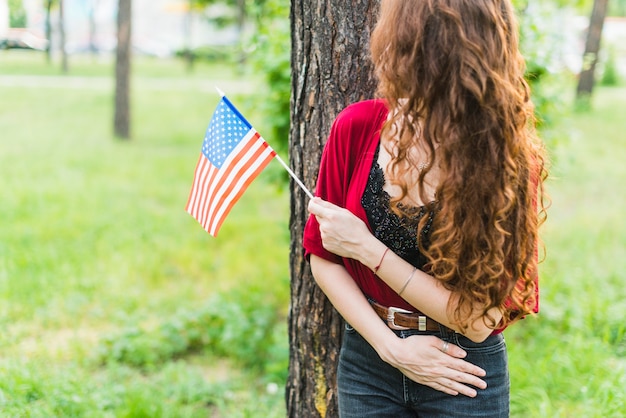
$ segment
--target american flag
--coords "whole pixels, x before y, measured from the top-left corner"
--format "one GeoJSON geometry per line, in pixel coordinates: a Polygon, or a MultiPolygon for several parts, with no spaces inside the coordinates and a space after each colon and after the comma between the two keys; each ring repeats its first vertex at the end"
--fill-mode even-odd
{"type": "Polygon", "coordinates": [[[234,205],[243,194],[248,186],[277,154],[224,95],[214,112],[206,132],[200,156],[195,171],[194,181],[185,210],[198,221],[209,234],[216,236],[224,220],[234,205]]]}

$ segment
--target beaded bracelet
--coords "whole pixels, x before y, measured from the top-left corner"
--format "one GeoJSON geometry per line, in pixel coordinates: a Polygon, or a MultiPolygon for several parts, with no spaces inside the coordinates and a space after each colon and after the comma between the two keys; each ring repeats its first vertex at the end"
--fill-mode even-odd
{"type": "Polygon", "coordinates": [[[382,256],[378,264],[373,270],[374,274],[378,274],[377,273],[382,264],[383,260],[389,249],[389,247],[386,247],[385,251],[384,251],[382,256]]]}

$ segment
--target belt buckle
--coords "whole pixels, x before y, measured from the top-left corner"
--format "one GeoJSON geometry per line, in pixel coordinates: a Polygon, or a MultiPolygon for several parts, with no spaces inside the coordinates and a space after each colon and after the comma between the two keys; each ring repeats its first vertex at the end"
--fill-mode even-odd
{"type": "Polygon", "coordinates": [[[400,313],[411,314],[412,312],[407,310],[395,307],[390,307],[388,308],[387,317],[387,321],[389,328],[393,329],[394,330],[408,330],[411,328],[400,326],[395,324],[395,315],[396,313],[400,313]]]}

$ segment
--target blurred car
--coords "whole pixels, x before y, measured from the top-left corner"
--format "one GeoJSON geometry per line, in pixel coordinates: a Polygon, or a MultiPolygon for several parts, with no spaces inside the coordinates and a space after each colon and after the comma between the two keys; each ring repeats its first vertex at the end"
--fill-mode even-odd
{"type": "Polygon", "coordinates": [[[49,42],[48,40],[38,35],[27,29],[19,28],[11,28],[4,34],[0,35],[0,49],[28,49],[42,51],[46,50],[49,42]]]}

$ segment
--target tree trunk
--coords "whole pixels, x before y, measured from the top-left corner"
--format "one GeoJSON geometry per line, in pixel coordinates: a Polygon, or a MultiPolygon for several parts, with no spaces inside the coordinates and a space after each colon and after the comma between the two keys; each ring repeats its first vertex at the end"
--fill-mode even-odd
{"type": "Polygon", "coordinates": [[[246,7],[246,0],[236,0],[237,15],[236,18],[236,25],[238,34],[239,48],[239,56],[238,60],[239,64],[239,71],[241,71],[246,61],[246,54],[244,46],[244,34],[245,24],[247,16],[246,7]]]}
{"type": "Polygon", "coordinates": [[[59,26],[60,44],[60,48],[62,63],[62,72],[66,74],[69,70],[68,59],[66,48],[65,17],[65,0],[59,0],[59,26]]]}
{"type": "Polygon", "coordinates": [[[608,0],[594,0],[594,3],[589,26],[583,58],[583,67],[579,79],[577,90],[577,99],[585,99],[591,96],[594,85],[594,75],[601,43],[602,31],[607,11],[608,4],[608,0]]]}
{"type": "Polygon", "coordinates": [[[91,0],[88,5],[89,30],[89,50],[92,55],[98,54],[98,49],[96,37],[97,33],[96,10],[98,6],[98,0],[91,0]]]}
{"type": "Polygon", "coordinates": [[[51,61],[52,34],[51,11],[53,0],[46,0],[45,29],[45,36],[48,41],[45,52],[46,54],[46,60],[50,65],[51,61]]]}
{"type": "Polygon", "coordinates": [[[193,70],[194,58],[194,54],[192,49],[193,45],[192,38],[193,30],[192,26],[193,22],[193,14],[194,0],[188,0],[186,17],[185,18],[184,32],[185,46],[185,56],[187,71],[191,73],[193,70]]]}
{"type": "Polygon", "coordinates": [[[114,130],[116,136],[123,139],[130,139],[130,77],[131,55],[131,31],[132,13],[131,0],[118,0],[117,33],[116,64],[115,103],[114,130]]]}
{"type": "MultiPolygon", "coordinates": [[[[289,150],[292,168],[310,189],[314,189],[322,151],[332,123],[339,111],[350,103],[373,96],[375,88],[369,55],[369,37],[377,18],[378,0],[354,0],[337,2],[332,0],[291,0],[292,59],[291,129],[289,150]]],[[[291,302],[289,322],[290,363],[286,394],[288,417],[337,417],[336,370],[342,332],[342,320],[315,283],[303,254],[302,235],[307,216],[307,196],[291,181],[291,249],[290,254],[291,276],[291,302]]]]}
{"type": "Polygon", "coordinates": [[[243,35],[246,18],[246,0],[236,0],[236,7],[237,11],[236,24],[239,40],[241,43],[243,40],[243,35]]]}

